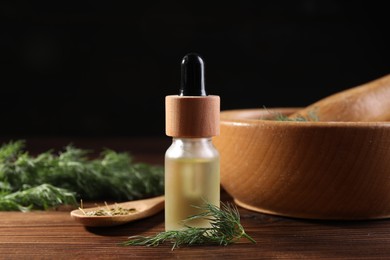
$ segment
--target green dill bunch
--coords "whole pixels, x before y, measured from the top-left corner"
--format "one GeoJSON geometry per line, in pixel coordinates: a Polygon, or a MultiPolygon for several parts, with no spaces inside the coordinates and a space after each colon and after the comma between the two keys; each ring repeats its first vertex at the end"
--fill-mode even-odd
{"type": "Polygon", "coordinates": [[[0,204],[4,203],[4,206],[11,207],[7,210],[16,210],[27,211],[30,209],[42,209],[46,210],[55,207],[59,205],[76,205],[76,201],[74,193],[67,190],[61,188],[55,187],[49,184],[44,184],[16,192],[0,197],[0,204]]]}
{"type": "MultiPolygon", "coordinates": [[[[98,158],[92,159],[87,158],[91,151],[77,148],[71,145],[66,146],[64,150],[55,155],[51,150],[33,157],[24,149],[24,141],[16,141],[3,144],[0,148],[0,210],[14,210],[30,208],[35,209],[45,209],[47,205],[55,206],[50,199],[49,191],[61,198],[67,198],[69,194],[73,194],[73,200],[83,199],[88,200],[113,200],[118,202],[162,195],[164,191],[164,175],[162,167],[139,163],[134,163],[132,157],[127,153],[123,152],[119,153],[112,150],[104,150],[98,158]],[[35,202],[28,204],[28,198],[22,199],[22,196],[30,196],[32,191],[24,192],[31,188],[35,188],[34,193],[41,192],[41,199],[47,198],[40,204],[35,202]],[[13,193],[18,193],[18,195],[8,195],[13,193]],[[11,203],[10,198],[15,199],[11,203]]],[[[71,200],[57,199],[58,205],[71,200]]]]}

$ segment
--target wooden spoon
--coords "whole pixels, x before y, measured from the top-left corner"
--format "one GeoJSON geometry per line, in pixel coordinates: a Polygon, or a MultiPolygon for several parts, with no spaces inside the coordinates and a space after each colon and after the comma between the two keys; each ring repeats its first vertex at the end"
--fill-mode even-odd
{"type": "Polygon", "coordinates": [[[73,219],[77,221],[86,226],[93,227],[110,226],[114,226],[124,224],[133,221],[151,216],[159,212],[164,209],[164,196],[160,196],[152,198],[121,203],[119,203],[112,205],[108,205],[109,209],[119,207],[126,209],[130,209],[134,208],[135,212],[124,215],[104,216],[88,216],[83,212],[89,212],[107,208],[104,206],[74,210],[70,214],[73,219]]]}
{"type": "Polygon", "coordinates": [[[362,85],[340,92],[325,98],[289,116],[291,118],[302,116],[310,120],[310,113],[314,113],[318,117],[319,121],[334,121],[355,122],[359,121],[363,122],[390,121],[390,75],[385,76],[362,85]]]}

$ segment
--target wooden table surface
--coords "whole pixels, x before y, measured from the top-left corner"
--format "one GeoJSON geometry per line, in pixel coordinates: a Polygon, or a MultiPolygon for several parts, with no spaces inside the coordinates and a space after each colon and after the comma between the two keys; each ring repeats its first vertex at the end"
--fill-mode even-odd
{"type": "MultiPolygon", "coordinates": [[[[128,236],[137,235],[151,235],[164,230],[164,216],[163,212],[149,218],[130,223],[122,226],[106,228],[86,228],[72,220],[69,214],[69,210],[63,209],[59,211],[41,211],[25,213],[17,212],[0,212],[0,259],[102,259],[131,258],[148,259],[153,258],[166,259],[170,258],[193,259],[310,259],[390,259],[390,220],[385,220],[350,222],[301,220],[267,215],[253,212],[240,208],[242,223],[246,230],[258,243],[253,244],[243,239],[238,243],[227,246],[208,246],[186,247],[179,248],[172,251],[169,244],[154,248],[144,247],[124,247],[119,244],[126,240],[128,236]]],[[[120,141],[112,139],[99,140],[101,141],[79,140],[74,144],[83,147],[109,147],[133,151],[137,158],[142,158],[143,162],[162,163],[164,151],[170,143],[166,140],[139,140],[128,139],[120,141]]],[[[60,141],[34,140],[30,141],[31,146],[38,152],[46,149],[48,145],[56,146],[69,141],[65,139],[60,141]]],[[[224,192],[222,196],[223,201],[232,199],[224,192]]]]}

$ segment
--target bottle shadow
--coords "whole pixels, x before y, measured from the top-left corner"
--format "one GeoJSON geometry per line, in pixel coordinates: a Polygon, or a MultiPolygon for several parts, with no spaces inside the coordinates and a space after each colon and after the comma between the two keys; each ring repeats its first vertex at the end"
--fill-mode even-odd
{"type": "Polygon", "coordinates": [[[147,218],[141,219],[121,225],[116,226],[104,227],[84,227],[87,231],[100,236],[109,236],[113,237],[118,236],[128,236],[139,235],[143,234],[147,232],[156,233],[164,231],[164,212],[162,211],[157,214],[147,218]]]}

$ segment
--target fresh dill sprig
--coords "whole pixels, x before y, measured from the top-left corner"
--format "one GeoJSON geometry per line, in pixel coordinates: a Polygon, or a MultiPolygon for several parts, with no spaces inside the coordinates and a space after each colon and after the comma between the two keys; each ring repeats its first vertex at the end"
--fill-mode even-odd
{"type": "Polygon", "coordinates": [[[278,112],[273,120],[278,121],[287,121],[300,122],[304,122],[311,121],[313,120],[308,120],[308,119],[300,115],[297,116],[293,118],[290,118],[286,115],[279,113],[278,112]]]}
{"type": "Polygon", "coordinates": [[[24,150],[24,141],[16,141],[3,144],[0,148],[0,210],[12,210],[45,209],[81,199],[88,200],[114,200],[118,202],[156,196],[163,194],[164,188],[163,168],[141,163],[134,163],[132,157],[127,153],[121,153],[110,150],[104,150],[98,158],[90,160],[88,156],[91,152],[70,145],[58,154],[49,151],[33,156],[24,150]],[[41,197],[32,203],[28,198],[35,194],[41,197]],[[48,195],[49,190],[59,199],[52,201],[52,196],[48,195]],[[61,200],[62,195],[64,199],[72,195],[72,199],[61,200]],[[39,187],[44,184],[48,185],[39,187]]]}
{"type": "Polygon", "coordinates": [[[267,120],[283,121],[302,122],[318,122],[319,120],[319,118],[316,110],[312,110],[308,112],[306,117],[301,115],[297,115],[296,117],[292,118],[291,118],[287,115],[283,114],[279,112],[275,112],[269,111],[264,105],[263,108],[264,109],[272,116],[268,117],[267,116],[267,120]]]}
{"type": "Polygon", "coordinates": [[[305,117],[301,115],[297,115],[297,116],[293,118],[289,118],[289,117],[283,114],[279,113],[276,115],[274,120],[279,121],[286,121],[305,122],[318,122],[319,120],[319,118],[316,112],[317,111],[310,111],[306,114],[308,115],[305,117]]]}
{"type": "Polygon", "coordinates": [[[122,245],[131,246],[158,246],[166,242],[173,243],[172,250],[184,245],[188,246],[206,244],[227,245],[235,242],[242,238],[246,238],[253,243],[257,242],[246,233],[240,222],[240,216],[237,207],[232,204],[226,203],[221,203],[221,208],[218,207],[212,204],[206,203],[205,205],[197,208],[202,209],[202,213],[191,216],[184,220],[184,223],[196,219],[207,219],[210,223],[211,227],[207,228],[190,227],[189,225],[186,229],[175,231],[176,230],[160,232],[154,236],[132,236],[122,245]]]}
{"type": "Polygon", "coordinates": [[[14,210],[26,211],[31,208],[40,209],[48,209],[62,204],[67,205],[73,205],[77,203],[75,199],[75,194],[64,189],[55,187],[49,184],[43,184],[38,186],[15,192],[4,196],[0,200],[0,204],[1,201],[10,203],[17,207],[14,210]],[[26,207],[21,205],[29,205],[26,207]]]}

